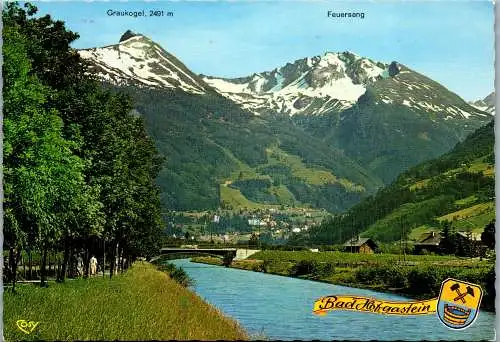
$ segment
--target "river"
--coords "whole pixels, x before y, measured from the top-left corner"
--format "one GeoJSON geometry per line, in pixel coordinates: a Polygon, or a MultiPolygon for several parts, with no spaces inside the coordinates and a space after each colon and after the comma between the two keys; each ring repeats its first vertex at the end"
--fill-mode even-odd
{"type": "Polygon", "coordinates": [[[325,295],[356,295],[391,300],[408,300],[401,296],[293,278],[190,262],[186,259],[171,261],[182,268],[196,281],[192,288],[197,294],[229,316],[236,320],[255,338],[263,336],[268,339],[295,340],[413,340],[494,340],[495,315],[481,310],[477,319],[469,328],[459,331],[452,330],[444,326],[435,315],[415,316],[386,316],[377,314],[360,312],[332,311],[324,316],[317,316],[312,313],[312,307],[315,300],[325,295]]]}

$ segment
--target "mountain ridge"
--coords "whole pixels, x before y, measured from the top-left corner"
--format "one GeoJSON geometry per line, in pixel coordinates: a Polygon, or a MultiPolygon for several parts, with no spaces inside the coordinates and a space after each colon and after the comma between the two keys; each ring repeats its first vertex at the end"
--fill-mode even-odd
{"type": "Polygon", "coordinates": [[[469,103],[473,106],[479,109],[489,113],[493,115],[495,115],[496,98],[495,91],[493,91],[493,92],[486,96],[485,98],[474,101],[470,101],[469,103]]]}
{"type": "Polygon", "coordinates": [[[80,49],[79,53],[82,58],[90,63],[90,71],[102,79],[117,85],[131,85],[165,88],[179,88],[187,92],[202,94],[213,90],[192,72],[178,59],[149,38],[141,34],[133,34],[128,30],[122,37],[119,43],[97,48],[80,49]],[[122,40],[124,36],[128,38],[122,40]]]}
{"type": "Polygon", "coordinates": [[[320,56],[303,58],[266,72],[238,78],[227,86],[242,92],[229,94],[220,90],[221,79],[194,73],[172,54],[144,35],[126,31],[118,43],[104,47],[79,50],[80,55],[89,64],[89,71],[107,84],[130,94],[136,101],[135,113],[146,120],[148,129],[167,159],[161,179],[163,196],[166,207],[197,209],[212,208],[232,200],[224,197],[229,194],[246,197],[257,205],[310,205],[338,212],[346,209],[410,167],[445,152],[488,119],[490,115],[474,108],[439,84],[397,62],[383,64],[348,52],[338,53],[328,52],[320,56]],[[221,189],[221,184],[232,184],[221,189]]]}

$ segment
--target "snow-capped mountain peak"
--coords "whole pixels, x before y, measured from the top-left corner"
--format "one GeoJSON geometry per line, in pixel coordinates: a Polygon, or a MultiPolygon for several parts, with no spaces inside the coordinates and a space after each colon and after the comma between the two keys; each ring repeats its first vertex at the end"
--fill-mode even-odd
{"type": "Polygon", "coordinates": [[[374,105],[393,105],[406,107],[418,115],[432,114],[431,117],[445,120],[458,118],[489,117],[491,109],[482,102],[471,105],[436,82],[396,62],[388,64],[374,61],[349,51],[341,52],[326,52],[321,55],[299,59],[269,71],[254,73],[249,76],[236,78],[227,78],[196,75],[174,56],[146,36],[127,31],[122,36],[118,44],[97,48],[79,50],[80,56],[89,62],[89,72],[110,83],[117,85],[131,85],[146,87],[176,89],[193,94],[201,94],[217,92],[256,115],[268,114],[277,115],[322,115],[333,112],[339,112],[353,106],[368,90],[375,95],[374,105]]]}
{"type": "Polygon", "coordinates": [[[203,81],[176,58],[146,36],[128,31],[122,37],[118,44],[97,48],[79,50],[80,56],[91,64],[91,72],[100,78],[117,85],[132,84],[149,87],[170,88],[178,88],[191,93],[202,94],[210,89],[203,81]]]}
{"type": "Polygon", "coordinates": [[[484,98],[476,101],[470,102],[471,105],[483,111],[490,113],[491,115],[495,115],[495,102],[496,98],[495,93],[494,91],[484,98]]]}
{"type": "Polygon", "coordinates": [[[269,110],[291,115],[298,113],[310,112],[316,114],[321,114],[332,109],[340,109],[349,107],[356,102],[359,97],[364,94],[367,85],[376,81],[383,73],[387,66],[359,56],[351,52],[327,52],[322,55],[300,59],[273,70],[254,74],[248,77],[228,79],[202,76],[205,82],[209,84],[225,96],[240,104],[245,108],[257,113],[269,110]]]}

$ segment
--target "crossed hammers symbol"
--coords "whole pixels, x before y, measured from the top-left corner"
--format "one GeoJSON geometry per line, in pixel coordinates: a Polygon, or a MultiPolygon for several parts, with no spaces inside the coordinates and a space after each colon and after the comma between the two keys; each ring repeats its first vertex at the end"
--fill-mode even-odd
{"type": "Polygon", "coordinates": [[[470,296],[474,297],[474,291],[472,287],[468,286],[467,285],[466,292],[462,293],[460,291],[460,285],[457,283],[453,284],[450,288],[452,291],[456,291],[458,295],[454,300],[455,301],[461,300],[465,305],[466,302],[464,298],[468,295],[472,295],[470,296]]]}

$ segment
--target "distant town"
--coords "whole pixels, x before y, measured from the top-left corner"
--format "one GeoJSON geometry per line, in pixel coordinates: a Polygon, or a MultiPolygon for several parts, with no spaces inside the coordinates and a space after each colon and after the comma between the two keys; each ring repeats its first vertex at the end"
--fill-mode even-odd
{"type": "Polygon", "coordinates": [[[319,225],[328,212],[324,210],[305,208],[285,208],[279,209],[269,208],[267,209],[244,209],[228,211],[208,212],[169,212],[164,216],[167,222],[166,235],[174,239],[204,242],[235,244],[250,244],[253,235],[259,237],[260,242],[272,244],[278,244],[285,243],[292,235],[307,231],[312,227],[319,225]]]}

